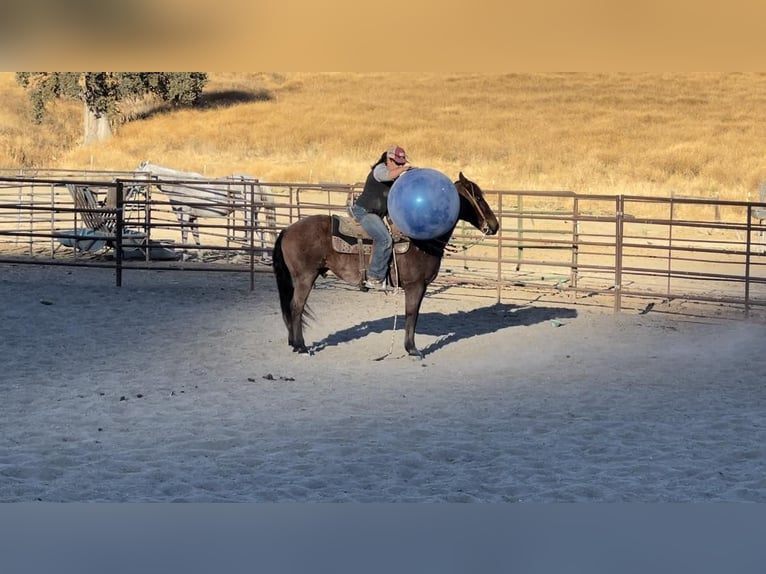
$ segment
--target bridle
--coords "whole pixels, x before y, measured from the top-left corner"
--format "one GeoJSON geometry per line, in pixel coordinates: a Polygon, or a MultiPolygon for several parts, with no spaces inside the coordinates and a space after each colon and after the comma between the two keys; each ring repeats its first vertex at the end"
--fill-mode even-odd
{"type": "MultiPolygon", "coordinates": [[[[482,207],[473,190],[469,190],[463,182],[459,182],[459,187],[462,187],[464,191],[463,195],[469,202],[474,210],[480,217],[481,224],[479,228],[482,233],[481,241],[485,238],[489,232],[489,224],[487,215],[482,207]]],[[[471,185],[475,185],[472,182],[471,185]]]]}

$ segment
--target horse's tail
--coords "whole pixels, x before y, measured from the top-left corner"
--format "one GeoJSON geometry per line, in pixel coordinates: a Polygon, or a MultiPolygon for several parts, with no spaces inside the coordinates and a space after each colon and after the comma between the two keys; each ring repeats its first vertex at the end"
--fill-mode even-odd
{"type": "Polygon", "coordinates": [[[284,228],[279,234],[275,242],[272,259],[273,267],[278,289],[283,320],[289,330],[292,318],[291,304],[294,292],[294,287],[291,274],[286,264],[282,248],[282,243],[285,232],[284,228]]]}

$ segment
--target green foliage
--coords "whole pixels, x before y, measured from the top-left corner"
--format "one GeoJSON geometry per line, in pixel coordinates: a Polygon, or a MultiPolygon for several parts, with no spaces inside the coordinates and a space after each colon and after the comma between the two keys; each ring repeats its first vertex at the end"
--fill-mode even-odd
{"type": "Polygon", "coordinates": [[[64,97],[77,98],[79,93],[79,73],[20,72],[16,76],[17,82],[23,87],[29,90],[29,94],[33,110],[33,118],[35,123],[41,123],[45,113],[45,107],[48,102],[54,99],[64,97]]]}
{"type": "Polygon", "coordinates": [[[208,78],[206,73],[197,72],[185,73],[139,72],[20,72],[16,74],[17,83],[28,90],[33,110],[34,123],[41,123],[48,103],[57,98],[74,98],[83,101],[92,114],[98,117],[111,114],[118,111],[120,102],[124,99],[150,93],[173,105],[194,105],[198,103],[208,78]]]}
{"type": "Polygon", "coordinates": [[[159,96],[163,101],[171,103],[173,105],[194,105],[198,103],[202,94],[202,91],[207,81],[207,73],[192,72],[190,73],[152,73],[146,74],[147,86],[149,91],[159,96]]]}

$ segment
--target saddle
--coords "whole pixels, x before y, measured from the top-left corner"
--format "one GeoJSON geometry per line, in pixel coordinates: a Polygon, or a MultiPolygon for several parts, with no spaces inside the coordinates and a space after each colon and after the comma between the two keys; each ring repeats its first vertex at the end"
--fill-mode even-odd
{"type": "MultiPolygon", "coordinates": [[[[365,255],[371,255],[373,241],[360,224],[351,217],[333,214],[332,219],[332,244],[335,251],[342,253],[359,253],[365,255]]],[[[389,222],[393,240],[393,248],[396,254],[404,253],[409,249],[410,241],[394,224],[389,222]]]]}

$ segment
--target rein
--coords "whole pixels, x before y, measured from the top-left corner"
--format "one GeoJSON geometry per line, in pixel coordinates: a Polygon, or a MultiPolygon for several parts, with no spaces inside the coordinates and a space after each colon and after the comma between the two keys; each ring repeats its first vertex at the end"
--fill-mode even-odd
{"type": "MultiPolygon", "coordinates": [[[[475,212],[481,217],[481,225],[480,227],[482,234],[479,238],[462,246],[462,252],[484,241],[488,234],[487,223],[487,219],[486,215],[476,199],[475,195],[466,190],[465,194],[461,194],[469,201],[475,212]]],[[[459,249],[452,244],[445,243],[445,251],[452,253],[458,253],[459,249]]],[[[465,185],[461,187],[465,189],[465,185]]]]}
{"type": "MultiPolygon", "coordinates": [[[[485,240],[488,232],[484,231],[479,238],[461,246],[462,251],[466,251],[473,246],[477,245],[485,240]]],[[[445,247],[445,251],[449,251],[451,253],[458,253],[459,249],[451,244],[445,247]]]]}

